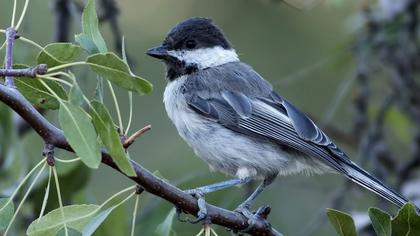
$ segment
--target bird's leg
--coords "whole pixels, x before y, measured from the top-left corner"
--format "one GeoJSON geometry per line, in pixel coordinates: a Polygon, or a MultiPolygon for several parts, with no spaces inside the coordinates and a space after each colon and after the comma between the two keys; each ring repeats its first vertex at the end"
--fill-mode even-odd
{"type": "Polygon", "coordinates": [[[265,188],[267,186],[273,182],[274,178],[268,178],[263,181],[248,198],[234,210],[242,214],[246,217],[248,218],[248,227],[242,231],[247,233],[248,229],[252,228],[255,223],[257,219],[254,218],[259,217],[258,210],[256,214],[252,213],[250,209],[250,207],[253,202],[259,194],[261,194],[265,188]]]}
{"type": "MultiPolygon", "coordinates": [[[[207,212],[206,203],[204,197],[207,194],[213,192],[230,187],[231,187],[247,183],[252,179],[248,178],[245,178],[243,179],[233,179],[213,184],[200,187],[193,189],[185,190],[186,193],[190,194],[196,198],[197,198],[198,205],[199,211],[197,214],[197,218],[194,220],[190,220],[191,223],[195,223],[199,222],[203,220],[207,217],[207,212]]],[[[181,220],[178,213],[178,219],[182,221],[182,218],[181,220]]]]}
{"type": "Polygon", "coordinates": [[[190,194],[193,195],[198,194],[196,193],[203,195],[220,190],[231,187],[247,183],[252,179],[248,178],[241,179],[237,178],[239,179],[233,179],[216,183],[200,187],[194,189],[186,190],[185,191],[190,194]]]}

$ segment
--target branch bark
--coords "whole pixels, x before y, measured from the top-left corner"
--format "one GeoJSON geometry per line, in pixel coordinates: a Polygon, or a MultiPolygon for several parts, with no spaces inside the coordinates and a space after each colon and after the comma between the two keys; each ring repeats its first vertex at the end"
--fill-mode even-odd
{"type": "MultiPolygon", "coordinates": [[[[13,63],[13,47],[14,41],[16,37],[16,30],[14,27],[10,27],[6,29],[6,44],[5,63],[5,70],[9,70],[12,69],[13,63]]],[[[10,87],[14,87],[14,85],[13,76],[9,75],[5,77],[5,85],[10,87]]]]}
{"type": "Polygon", "coordinates": [[[11,69],[13,68],[0,69],[0,77],[4,76],[9,77],[29,77],[34,78],[38,75],[42,75],[46,74],[48,69],[46,64],[40,64],[32,68],[20,69],[11,69]]]}
{"type": "MultiPolygon", "coordinates": [[[[39,135],[46,143],[58,148],[73,152],[65,138],[62,130],[53,125],[35,109],[30,102],[23,97],[17,89],[0,84],[0,100],[11,108],[27,122],[39,135]]],[[[131,161],[137,175],[136,177],[129,177],[148,192],[164,199],[170,202],[185,212],[196,215],[198,211],[197,202],[195,198],[176,187],[166,182],[153,174],[135,161],[131,161]]],[[[244,229],[248,227],[248,221],[246,217],[239,213],[231,211],[208,204],[207,203],[208,215],[212,223],[226,227],[236,231],[244,229]]],[[[252,235],[262,235],[266,236],[273,235],[282,235],[270,226],[266,220],[261,218],[246,232],[252,235]]],[[[106,150],[102,150],[102,163],[107,165],[121,173],[109,154],[106,150]]]]}

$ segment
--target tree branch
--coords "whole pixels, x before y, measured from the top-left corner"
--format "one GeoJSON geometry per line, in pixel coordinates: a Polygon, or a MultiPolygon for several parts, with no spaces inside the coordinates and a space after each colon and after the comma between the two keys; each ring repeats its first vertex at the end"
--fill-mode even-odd
{"type": "MultiPolygon", "coordinates": [[[[10,27],[6,29],[6,44],[5,63],[5,70],[7,70],[12,69],[13,63],[13,45],[16,37],[16,29],[12,27],[10,27]]],[[[14,87],[14,83],[13,78],[12,76],[6,76],[5,79],[5,85],[10,87],[14,87]]]]}
{"type": "Polygon", "coordinates": [[[143,134],[151,129],[151,125],[148,125],[144,127],[137,131],[132,135],[125,140],[124,139],[123,146],[126,149],[130,147],[135,141],[138,138],[143,135],[143,134]]]}
{"type": "MultiPolygon", "coordinates": [[[[65,138],[62,130],[54,126],[44,117],[21,95],[19,91],[14,88],[5,86],[0,84],[0,100],[11,108],[25,120],[40,136],[46,143],[58,148],[73,152],[65,138]]],[[[136,177],[129,177],[148,192],[160,197],[170,202],[185,212],[196,215],[198,211],[197,200],[193,197],[176,187],[155,176],[149,171],[134,161],[131,161],[137,175],[136,177]]],[[[226,227],[236,231],[247,228],[248,224],[247,218],[242,215],[242,214],[207,204],[208,216],[212,223],[226,227]]],[[[252,235],[282,235],[273,229],[265,219],[261,218],[246,232],[252,235]]],[[[118,168],[107,151],[102,149],[102,163],[107,165],[122,173],[118,168]]]]}
{"type": "Polygon", "coordinates": [[[11,69],[13,68],[0,69],[0,77],[4,76],[9,77],[29,77],[34,78],[38,75],[43,75],[47,73],[48,68],[46,64],[40,64],[32,68],[20,69],[11,69]]]}

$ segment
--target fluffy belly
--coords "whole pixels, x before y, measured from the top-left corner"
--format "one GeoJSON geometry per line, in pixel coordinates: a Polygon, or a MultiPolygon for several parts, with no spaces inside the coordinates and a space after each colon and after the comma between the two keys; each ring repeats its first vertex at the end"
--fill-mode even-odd
{"type": "Polygon", "coordinates": [[[196,154],[210,165],[211,169],[218,170],[230,175],[235,175],[240,178],[251,177],[261,179],[274,176],[278,174],[286,174],[294,171],[300,168],[299,165],[291,155],[285,152],[277,145],[267,142],[262,142],[251,137],[236,133],[218,124],[206,124],[202,127],[188,128],[183,128],[179,129],[181,135],[188,144],[192,147],[196,154]]]}

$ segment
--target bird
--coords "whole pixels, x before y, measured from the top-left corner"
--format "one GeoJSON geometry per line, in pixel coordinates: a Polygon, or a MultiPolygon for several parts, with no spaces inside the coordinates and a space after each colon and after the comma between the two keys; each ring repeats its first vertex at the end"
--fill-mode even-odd
{"type": "Polygon", "coordinates": [[[250,66],[240,61],[237,53],[221,29],[209,17],[192,17],[177,24],[169,32],[161,45],[148,49],[146,54],[163,62],[166,68],[167,83],[163,98],[165,109],[179,134],[194,151],[196,155],[208,163],[210,168],[234,177],[232,179],[186,191],[198,199],[199,211],[195,222],[205,219],[207,215],[204,198],[205,194],[226,188],[247,183],[253,180],[260,180],[261,184],[255,190],[236,210],[252,220],[253,214],[249,208],[255,199],[276,177],[300,173],[313,174],[338,173],[400,207],[407,203],[407,199],[386,185],[353,162],[311,119],[285,98],[279,95],[268,82],[250,66]]]}

